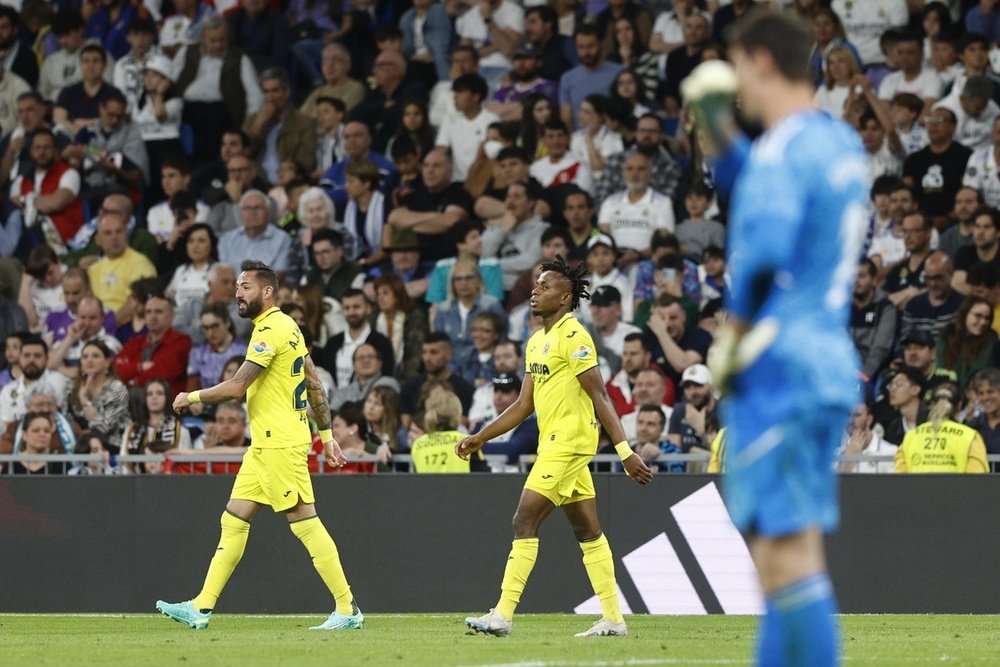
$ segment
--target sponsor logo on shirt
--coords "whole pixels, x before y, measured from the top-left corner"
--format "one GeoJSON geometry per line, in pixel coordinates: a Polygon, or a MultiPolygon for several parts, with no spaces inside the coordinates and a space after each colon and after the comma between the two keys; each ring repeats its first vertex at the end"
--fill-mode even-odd
{"type": "Polygon", "coordinates": [[[588,346],[584,345],[580,345],[577,350],[569,355],[571,358],[578,359],[585,359],[589,357],[593,352],[588,346]]]}
{"type": "Polygon", "coordinates": [[[259,354],[268,353],[273,353],[273,349],[268,346],[266,342],[262,341],[259,341],[253,344],[253,350],[259,354]]]}

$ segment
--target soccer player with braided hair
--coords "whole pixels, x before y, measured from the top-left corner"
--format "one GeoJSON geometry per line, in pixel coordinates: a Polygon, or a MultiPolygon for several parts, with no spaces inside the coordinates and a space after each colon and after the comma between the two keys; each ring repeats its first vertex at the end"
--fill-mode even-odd
{"type": "Polygon", "coordinates": [[[627,475],[641,485],[652,481],[652,472],[629,447],[623,428],[604,387],[598,365],[596,349],[589,332],[571,315],[581,299],[588,297],[585,269],[572,267],[558,254],[554,262],[545,264],[529,299],[532,315],[542,318],[543,326],[531,336],[525,347],[526,370],[520,394],[511,406],[478,433],[464,438],[455,448],[462,459],[481,449],[485,443],[514,428],[537,410],[539,431],[538,457],[526,481],[513,520],[514,539],[502,581],[500,601],[484,616],[466,619],[466,625],[474,631],[503,637],[511,634],[513,614],[535,562],[539,545],[538,528],[554,509],[561,506],[579,541],[587,574],[602,607],[603,617],[578,637],[626,635],[627,628],[620,610],[611,549],[598,521],[594,487],[588,464],[596,453],[601,423],[613,439],[627,475]]]}

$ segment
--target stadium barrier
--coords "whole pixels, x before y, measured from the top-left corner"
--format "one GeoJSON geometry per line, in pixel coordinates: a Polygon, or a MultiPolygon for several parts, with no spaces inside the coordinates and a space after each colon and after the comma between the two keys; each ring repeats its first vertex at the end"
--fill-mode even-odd
{"type": "MultiPolygon", "coordinates": [[[[218,522],[232,484],[232,476],[208,475],[144,476],[0,477],[0,548],[4,575],[0,584],[0,612],[147,612],[157,599],[186,599],[197,592],[218,539],[218,522]]],[[[315,475],[317,508],[335,538],[358,601],[367,612],[461,612],[482,611],[494,604],[511,537],[510,520],[523,483],[523,475],[315,475]]],[[[1000,613],[1000,580],[994,574],[1000,558],[1000,537],[990,527],[1000,520],[1000,478],[991,475],[961,476],[847,475],[842,478],[842,529],[829,540],[829,557],[842,611],[853,613],[1000,613]]],[[[662,476],[644,488],[619,475],[595,476],[600,517],[616,555],[618,579],[625,607],[633,613],[755,613],[761,601],[746,546],[724,511],[716,477],[695,474],[662,476]]],[[[218,611],[236,613],[329,613],[331,603],[304,550],[281,519],[264,510],[255,520],[245,556],[224,594],[218,611]]],[[[523,612],[592,612],[597,609],[569,526],[557,513],[542,526],[539,559],[522,601],[523,612]]]]}

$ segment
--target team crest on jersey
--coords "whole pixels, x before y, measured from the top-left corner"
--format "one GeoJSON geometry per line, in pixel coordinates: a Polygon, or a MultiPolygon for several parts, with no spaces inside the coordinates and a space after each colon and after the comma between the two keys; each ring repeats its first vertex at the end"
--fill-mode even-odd
{"type": "Polygon", "coordinates": [[[584,345],[580,345],[577,350],[569,355],[571,358],[578,359],[585,359],[589,357],[593,352],[588,346],[584,345]]]}
{"type": "Polygon", "coordinates": [[[266,342],[262,341],[259,341],[253,344],[253,349],[256,353],[260,354],[267,353],[273,353],[273,349],[268,346],[266,342]]]}

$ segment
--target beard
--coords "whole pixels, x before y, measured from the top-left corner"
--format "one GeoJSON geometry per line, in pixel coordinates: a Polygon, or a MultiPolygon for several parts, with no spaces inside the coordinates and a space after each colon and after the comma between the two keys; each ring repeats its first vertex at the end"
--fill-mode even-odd
{"type": "Polygon", "coordinates": [[[238,311],[241,317],[252,320],[256,318],[263,310],[263,304],[261,298],[251,302],[243,300],[237,298],[237,305],[238,311]]]}
{"type": "Polygon", "coordinates": [[[519,72],[512,70],[510,74],[511,79],[516,82],[528,82],[534,80],[537,76],[537,71],[519,72]]]}
{"type": "Polygon", "coordinates": [[[32,364],[33,365],[28,365],[22,368],[22,372],[25,378],[32,381],[37,380],[41,377],[44,371],[44,368],[36,366],[32,364]]]}

